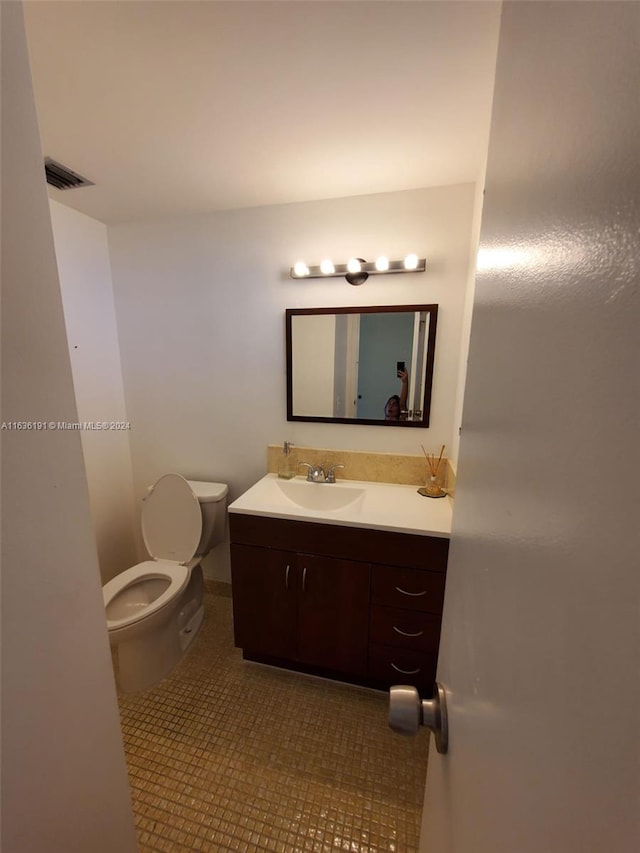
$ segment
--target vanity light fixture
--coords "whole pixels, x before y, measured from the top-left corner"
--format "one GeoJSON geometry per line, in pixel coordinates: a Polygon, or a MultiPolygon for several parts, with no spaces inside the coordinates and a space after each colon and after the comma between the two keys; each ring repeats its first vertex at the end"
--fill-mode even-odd
{"type": "Polygon", "coordinates": [[[352,258],[345,264],[335,264],[328,258],[322,261],[319,266],[308,266],[304,261],[298,261],[290,270],[290,275],[293,279],[339,277],[345,277],[348,282],[353,285],[359,285],[365,282],[370,275],[417,272],[423,272],[426,268],[426,260],[412,253],[407,255],[403,260],[390,261],[386,256],[379,256],[375,262],[368,262],[361,258],[352,258]]]}

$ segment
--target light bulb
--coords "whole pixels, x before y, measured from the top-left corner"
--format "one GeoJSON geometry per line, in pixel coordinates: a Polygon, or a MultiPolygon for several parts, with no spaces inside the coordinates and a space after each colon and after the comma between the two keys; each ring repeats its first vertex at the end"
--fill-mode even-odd
{"type": "Polygon", "coordinates": [[[389,270],[389,262],[388,258],[384,256],[379,256],[375,262],[375,266],[377,271],[382,272],[389,270]]]}
{"type": "Polygon", "coordinates": [[[410,270],[416,270],[418,263],[418,259],[416,254],[410,254],[405,257],[404,261],[404,265],[405,269],[410,270]]]}
{"type": "Polygon", "coordinates": [[[350,273],[357,273],[361,271],[361,265],[360,261],[356,258],[351,258],[347,264],[347,268],[350,273]]]}
{"type": "Polygon", "coordinates": [[[326,275],[330,275],[335,272],[335,268],[333,263],[330,259],[326,259],[321,262],[320,267],[321,272],[326,275]]]}
{"type": "Polygon", "coordinates": [[[309,269],[305,262],[299,260],[294,266],[294,271],[295,275],[300,277],[309,275],[309,269]]]}

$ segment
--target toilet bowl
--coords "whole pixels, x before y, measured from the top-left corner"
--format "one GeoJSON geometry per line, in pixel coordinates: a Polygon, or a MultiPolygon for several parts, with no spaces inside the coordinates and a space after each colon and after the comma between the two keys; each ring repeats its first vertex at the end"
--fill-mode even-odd
{"type": "Polygon", "coordinates": [[[204,617],[203,596],[204,585],[200,560],[223,539],[228,489],[226,484],[189,480],[177,474],[165,474],[149,489],[142,508],[142,535],[151,558],[124,571],[103,585],[103,597],[110,643],[117,651],[116,679],[121,692],[132,693],[147,689],[169,674],[195,639],[204,617]]]}

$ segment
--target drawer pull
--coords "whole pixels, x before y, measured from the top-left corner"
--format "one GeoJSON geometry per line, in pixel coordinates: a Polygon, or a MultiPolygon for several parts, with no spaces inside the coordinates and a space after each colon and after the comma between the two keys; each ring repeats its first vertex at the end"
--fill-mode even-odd
{"type": "Polygon", "coordinates": [[[398,672],[402,674],[415,675],[420,673],[420,667],[413,670],[405,670],[397,666],[391,661],[391,667],[398,672]]]}
{"type": "Polygon", "coordinates": [[[410,592],[403,589],[397,586],[396,585],[396,590],[400,593],[407,596],[415,597],[419,597],[427,594],[427,591],[415,592],[410,592]]]}
{"type": "Polygon", "coordinates": [[[306,591],[306,583],[307,567],[304,567],[303,571],[302,582],[302,592],[305,593],[306,591]]]}
{"type": "Polygon", "coordinates": [[[288,590],[289,588],[289,582],[290,566],[288,563],[286,567],[285,578],[285,589],[288,590]]]}
{"type": "Polygon", "coordinates": [[[406,637],[418,637],[424,634],[422,630],[415,632],[411,633],[409,632],[405,632],[398,628],[394,624],[393,629],[399,634],[406,637]]]}

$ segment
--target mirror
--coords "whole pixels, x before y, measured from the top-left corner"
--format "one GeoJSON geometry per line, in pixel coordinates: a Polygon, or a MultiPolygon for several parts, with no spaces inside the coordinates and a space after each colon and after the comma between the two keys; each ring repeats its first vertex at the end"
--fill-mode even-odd
{"type": "Polygon", "coordinates": [[[429,423],[438,305],[407,305],[366,307],[299,309],[286,309],[287,421],[370,424],[384,426],[427,427],[429,423]]]}

